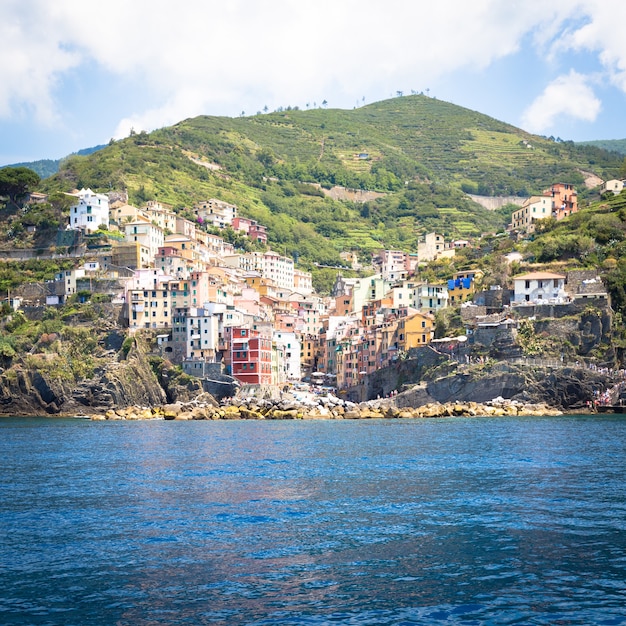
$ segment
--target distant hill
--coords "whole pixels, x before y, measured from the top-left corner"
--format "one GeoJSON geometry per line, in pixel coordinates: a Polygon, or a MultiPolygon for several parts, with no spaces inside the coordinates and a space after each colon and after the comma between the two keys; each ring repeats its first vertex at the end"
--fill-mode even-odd
{"type": "MultiPolygon", "coordinates": [[[[0,170],[3,167],[15,167],[24,166],[34,171],[43,179],[47,178],[57,173],[61,164],[65,157],[62,159],[58,159],[54,160],[50,159],[43,159],[31,162],[18,163],[4,166],[0,166],[0,170]]],[[[82,149],[71,155],[70,156],[76,155],[85,156],[89,155],[105,147],[105,145],[100,145],[94,147],[82,149]]]]}
{"type": "Polygon", "coordinates": [[[379,248],[415,250],[419,236],[434,229],[450,238],[465,238],[504,229],[510,215],[504,210],[490,211],[477,204],[466,194],[526,196],[540,192],[554,182],[569,182],[582,189],[589,172],[604,179],[615,177],[622,160],[618,155],[595,147],[541,138],[477,112],[426,96],[413,95],[395,98],[350,110],[315,108],[304,110],[287,108],[270,113],[236,118],[201,116],[149,133],[142,132],[111,144],[87,156],[71,156],[63,160],[58,173],[47,179],[42,186],[48,191],[87,187],[100,191],[124,188],[135,205],[154,198],[191,217],[189,209],[198,200],[214,197],[237,204],[241,213],[268,226],[270,246],[300,259],[300,263],[340,264],[339,252],[352,249],[366,257],[379,248]],[[329,189],[339,187],[379,192],[380,197],[366,202],[356,202],[353,195],[328,197],[329,189]]]}
{"type": "Polygon", "coordinates": [[[598,140],[583,142],[576,142],[580,145],[588,146],[592,146],[606,150],[616,152],[622,155],[626,155],[626,139],[622,139],[618,140],[598,140]]]}

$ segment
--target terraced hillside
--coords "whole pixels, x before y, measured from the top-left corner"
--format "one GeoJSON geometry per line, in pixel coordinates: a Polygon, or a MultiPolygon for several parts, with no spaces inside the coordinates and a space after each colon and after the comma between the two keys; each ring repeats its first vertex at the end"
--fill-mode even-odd
{"type": "Polygon", "coordinates": [[[558,181],[582,185],[585,171],[606,178],[615,176],[622,162],[617,154],[535,136],[481,114],[435,99],[417,95],[401,97],[351,110],[284,110],[249,117],[231,118],[200,116],[151,133],[139,133],[85,157],[70,157],[58,173],[44,184],[49,191],[88,186],[95,190],[126,189],[135,205],[154,198],[184,213],[197,201],[213,196],[238,205],[241,213],[268,225],[270,244],[277,249],[297,256],[302,263],[338,263],[341,250],[354,249],[366,255],[383,246],[414,250],[419,235],[435,229],[450,237],[466,237],[503,228],[507,217],[478,206],[465,194],[502,195],[531,195],[558,181]],[[380,198],[366,202],[333,199],[322,192],[335,186],[379,192],[380,198]]]}

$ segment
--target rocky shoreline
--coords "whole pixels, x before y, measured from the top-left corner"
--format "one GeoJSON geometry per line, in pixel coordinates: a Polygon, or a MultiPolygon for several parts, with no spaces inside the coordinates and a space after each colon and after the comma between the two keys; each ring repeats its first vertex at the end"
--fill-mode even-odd
{"type": "Polygon", "coordinates": [[[103,414],[97,414],[89,417],[94,421],[115,420],[237,420],[348,419],[399,419],[455,417],[526,416],[550,416],[563,415],[562,411],[544,404],[531,404],[498,398],[485,403],[467,402],[430,403],[414,408],[397,406],[394,399],[385,399],[356,403],[346,401],[331,395],[299,400],[293,398],[279,399],[235,398],[221,403],[198,401],[170,404],[149,408],[133,406],[108,410],[103,414]]]}

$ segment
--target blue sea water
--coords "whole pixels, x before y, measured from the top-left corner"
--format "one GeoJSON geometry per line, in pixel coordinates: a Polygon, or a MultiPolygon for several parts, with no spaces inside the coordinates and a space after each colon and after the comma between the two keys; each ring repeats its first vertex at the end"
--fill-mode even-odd
{"type": "Polygon", "coordinates": [[[455,418],[424,420],[352,421],[91,422],[87,420],[0,418],[0,624],[252,624],[256,625],[565,624],[626,624],[626,418],[617,415],[538,418],[455,418]]]}

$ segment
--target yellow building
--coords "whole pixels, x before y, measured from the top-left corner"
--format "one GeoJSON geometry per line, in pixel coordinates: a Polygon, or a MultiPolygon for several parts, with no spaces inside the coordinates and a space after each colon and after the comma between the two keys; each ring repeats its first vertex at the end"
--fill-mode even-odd
{"type": "Polygon", "coordinates": [[[472,300],[476,289],[476,284],[480,282],[484,274],[480,269],[474,269],[455,273],[452,279],[448,281],[448,301],[451,306],[458,305],[464,302],[472,300]]]}
{"type": "Polygon", "coordinates": [[[410,349],[428,344],[434,338],[435,319],[432,314],[418,312],[408,316],[400,318],[397,323],[397,328],[398,346],[399,350],[407,351],[410,349]]]}
{"type": "Polygon", "coordinates": [[[123,243],[114,243],[112,247],[110,264],[115,267],[119,267],[133,269],[141,269],[151,267],[153,263],[153,258],[150,253],[150,249],[145,245],[139,242],[125,242],[123,243]]]}

